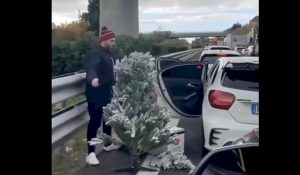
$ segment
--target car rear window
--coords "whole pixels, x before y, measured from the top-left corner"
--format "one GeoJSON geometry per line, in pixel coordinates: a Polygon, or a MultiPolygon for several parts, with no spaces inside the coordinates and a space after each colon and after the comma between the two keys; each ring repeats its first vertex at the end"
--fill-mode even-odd
{"type": "Polygon", "coordinates": [[[230,50],[230,48],[222,47],[214,47],[210,48],[210,50],[230,50]]]}
{"type": "Polygon", "coordinates": [[[221,82],[224,87],[232,88],[237,89],[251,91],[259,91],[259,76],[258,69],[240,70],[236,70],[232,69],[234,70],[228,70],[224,71],[224,73],[222,77],[222,82],[221,82]]]}
{"type": "Polygon", "coordinates": [[[212,64],[217,60],[218,56],[216,55],[207,55],[203,57],[202,56],[202,60],[203,62],[207,61],[209,63],[207,64],[212,64]]]}
{"type": "Polygon", "coordinates": [[[240,55],[228,54],[220,56],[219,56],[215,54],[211,54],[209,55],[204,55],[201,59],[201,61],[205,62],[206,60],[208,63],[209,64],[214,64],[217,59],[221,57],[227,57],[238,56],[240,55]]]}

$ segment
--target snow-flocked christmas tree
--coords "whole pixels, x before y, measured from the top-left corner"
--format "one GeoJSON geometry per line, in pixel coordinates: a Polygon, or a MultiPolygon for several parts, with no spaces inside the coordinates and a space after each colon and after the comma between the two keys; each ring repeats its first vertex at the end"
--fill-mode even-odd
{"type": "Polygon", "coordinates": [[[140,167],[139,158],[142,153],[148,152],[151,150],[168,143],[171,141],[170,132],[166,125],[170,120],[170,115],[169,111],[159,106],[156,100],[155,86],[157,86],[155,63],[155,58],[147,53],[146,54],[135,52],[124,58],[119,62],[117,62],[115,66],[116,76],[116,84],[113,88],[113,96],[110,104],[104,107],[104,117],[107,124],[112,126],[119,139],[119,143],[127,146],[133,158],[133,167],[135,173],[140,167]]]}

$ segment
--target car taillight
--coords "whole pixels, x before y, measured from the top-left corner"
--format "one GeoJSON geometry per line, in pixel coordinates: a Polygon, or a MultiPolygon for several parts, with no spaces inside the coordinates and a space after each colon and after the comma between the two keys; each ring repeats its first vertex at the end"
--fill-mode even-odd
{"type": "Polygon", "coordinates": [[[215,108],[226,110],[227,110],[231,107],[235,100],[235,96],[233,94],[226,92],[215,90],[211,90],[209,93],[209,101],[211,106],[215,108]]]}
{"type": "Polygon", "coordinates": [[[227,54],[221,52],[216,55],[219,57],[225,57],[226,55],[227,54]]]}

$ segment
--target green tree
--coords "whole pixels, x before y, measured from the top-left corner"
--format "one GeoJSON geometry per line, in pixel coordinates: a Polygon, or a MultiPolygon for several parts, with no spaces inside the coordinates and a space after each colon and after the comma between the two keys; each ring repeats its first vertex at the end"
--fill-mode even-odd
{"type": "Polygon", "coordinates": [[[154,31],[154,32],[146,34],[142,34],[144,38],[145,38],[149,41],[154,44],[158,44],[169,38],[171,33],[170,31],[154,31]]]}
{"type": "Polygon", "coordinates": [[[55,76],[68,73],[73,72],[79,71],[82,67],[81,63],[84,55],[91,45],[95,42],[97,38],[92,31],[87,31],[88,25],[86,21],[75,21],[68,24],[64,24],[57,26],[54,24],[52,24],[52,76],[55,76]]]}
{"type": "Polygon", "coordinates": [[[142,52],[147,52],[151,51],[151,43],[147,40],[141,35],[137,38],[125,35],[121,35],[116,37],[116,44],[114,47],[114,51],[120,54],[121,57],[127,56],[131,53],[135,51],[142,52]]]}
{"type": "Polygon", "coordinates": [[[185,40],[184,39],[180,39],[174,38],[176,39],[168,39],[162,42],[161,44],[167,47],[187,47],[189,43],[185,40]]]}
{"type": "Polygon", "coordinates": [[[239,23],[236,23],[234,24],[233,25],[231,28],[231,32],[232,31],[238,28],[241,28],[243,26],[239,23]]]}
{"type": "Polygon", "coordinates": [[[235,23],[232,25],[233,26],[225,30],[225,32],[230,32],[238,28],[241,28],[243,26],[238,22],[236,23],[235,23]]]}
{"type": "Polygon", "coordinates": [[[189,44],[186,40],[182,39],[174,38],[176,39],[167,39],[163,41],[160,45],[166,48],[167,48],[169,54],[170,53],[186,50],[187,50],[189,44]]]}
{"type": "Polygon", "coordinates": [[[87,22],[85,21],[73,21],[72,23],[64,24],[58,26],[52,25],[52,42],[73,41],[75,41],[83,37],[86,33],[88,26],[87,22]]]}
{"type": "Polygon", "coordinates": [[[108,125],[111,125],[120,139],[119,141],[107,136],[108,138],[113,140],[113,142],[118,142],[128,148],[133,159],[134,172],[136,173],[141,166],[140,162],[141,154],[148,152],[172,141],[169,129],[166,124],[170,121],[170,112],[157,104],[157,96],[155,92],[156,81],[155,74],[156,76],[154,57],[148,54],[133,52],[128,57],[124,57],[121,62],[116,63],[116,71],[117,81],[113,91],[113,96],[111,102],[103,108],[103,113],[108,125]]]}
{"type": "Polygon", "coordinates": [[[89,27],[88,30],[91,31],[95,32],[95,35],[98,36],[99,34],[99,26],[100,18],[99,0],[88,0],[88,11],[81,14],[81,20],[84,20],[88,22],[89,23],[89,27]]]}

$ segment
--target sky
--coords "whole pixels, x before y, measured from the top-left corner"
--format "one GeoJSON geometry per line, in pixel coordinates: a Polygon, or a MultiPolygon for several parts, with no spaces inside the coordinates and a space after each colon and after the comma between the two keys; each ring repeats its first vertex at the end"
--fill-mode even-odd
{"type": "MultiPolygon", "coordinates": [[[[140,33],[145,33],[157,30],[162,30],[176,32],[195,32],[218,31],[222,31],[232,26],[234,23],[239,22],[243,25],[249,22],[254,17],[258,15],[258,0],[139,0],[139,27],[140,33]]],[[[52,0],[52,21],[56,24],[78,20],[79,11],[83,12],[87,11],[88,0],[52,0]]]]}

